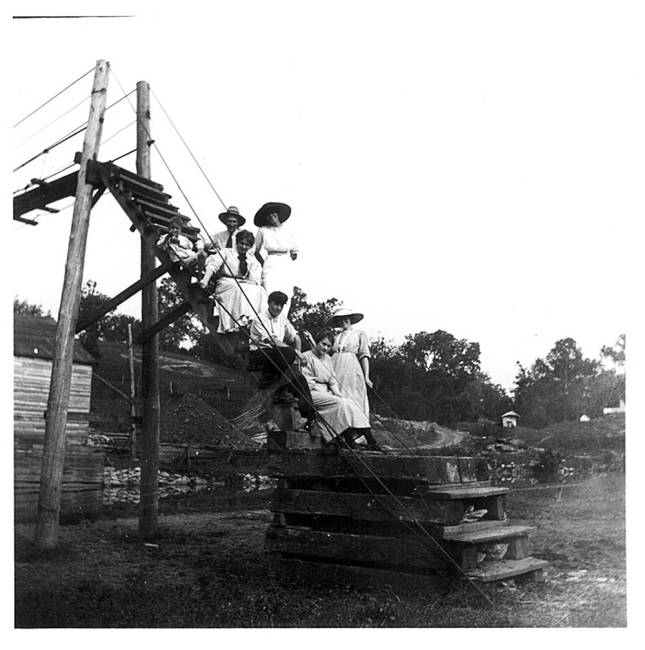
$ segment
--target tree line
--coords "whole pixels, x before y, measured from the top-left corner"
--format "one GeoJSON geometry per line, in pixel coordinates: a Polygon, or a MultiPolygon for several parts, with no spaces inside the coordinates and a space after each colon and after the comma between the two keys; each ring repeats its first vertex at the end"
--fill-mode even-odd
{"type": "MultiPolygon", "coordinates": [[[[450,427],[462,422],[490,421],[498,423],[501,413],[513,409],[521,415],[521,424],[540,428],[552,423],[579,418],[583,413],[591,417],[601,415],[604,407],[617,405],[625,396],[625,375],[620,370],[625,360],[625,335],[621,334],[613,345],[603,346],[597,359],[586,359],[572,337],[558,340],[544,358],[539,358],[528,368],[518,363],[514,389],[509,393],[480,369],[480,343],[458,338],[443,330],[407,334],[401,345],[379,338],[371,342],[371,376],[374,383],[371,402],[373,409],[383,415],[414,420],[430,420],[450,427]]],[[[158,334],[160,349],[169,352],[181,351],[203,360],[227,363],[213,337],[195,317],[188,316],[175,322],[158,334]]],[[[129,325],[135,338],[141,330],[141,321],[133,316],[111,312],[85,330],[79,337],[88,351],[100,358],[100,341],[127,342],[129,325]]],[[[289,317],[298,331],[308,330],[314,335],[324,328],[335,307],[342,303],[336,297],[312,304],[302,289],[295,287],[289,317]]],[[[111,298],[98,290],[96,282],[89,280],[84,285],[79,310],[79,320],[88,317],[111,298]]],[[[163,278],[159,285],[158,295],[160,314],[183,302],[183,298],[170,278],[163,278]]],[[[44,315],[42,308],[15,297],[14,312],[44,315]]]]}

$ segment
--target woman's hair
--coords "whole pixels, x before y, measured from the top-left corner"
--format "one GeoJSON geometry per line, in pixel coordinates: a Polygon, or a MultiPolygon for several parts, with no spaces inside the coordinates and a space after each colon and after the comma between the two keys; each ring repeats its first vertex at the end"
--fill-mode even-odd
{"type": "Polygon", "coordinates": [[[334,339],[334,335],[332,331],[329,329],[322,329],[317,335],[315,339],[317,344],[318,343],[323,339],[327,339],[333,344],[334,339]]]}
{"type": "Polygon", "coordinates": [[[247,243],[250,247],[255,243],[255,239],[254,234],[247,230],[240,230],[237,234],[235,239],[236,243],[247,243]]]}
{"type": "Polygon", "coordinates": [[[171,227],[175,226],[180,228],[180,230],[183,226],[183,222],[181,218],[177,217],[172,217],[169,222],[168,228],[170,229],[171,227]]]}

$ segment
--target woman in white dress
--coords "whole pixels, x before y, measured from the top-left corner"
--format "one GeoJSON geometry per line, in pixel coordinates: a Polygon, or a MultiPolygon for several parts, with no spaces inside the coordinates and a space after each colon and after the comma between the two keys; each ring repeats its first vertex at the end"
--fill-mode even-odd
{"type": "Polygon", "coordinates": [[[316,426],[320,428],[324,441],[330,442],[341,436],[345,443],[351,447],[355,447],[354,436],[363,435],[370,438],[369,420],[361,410],[349,399],[342,396],[332,366],[332,362],[329,353],[332,347],[333,333],[329,330],[324,330],[317,338],[317,342],[315,347],[301,356],[301,371],[307,380],[311,393],[313,403],[319,415],[316,426]]]}
{"type": "Polygon", "coordinates": [[[215,251],[206,259],[204,275],[199,285],[206,289],[212,276],[216,276],[215,295],[219,317],[218,333],[233,332],[245,325],[266,308],[267,296],[260,283],[261,277],[261,266],[252,253],[255,239],[251,232],[243,230],[237,233],[235,248],[225,248],[215,251]]]}
{"type": "Polygon", "coordinates": [[[280,291],[288,295],[288,301],[284,308],[287,314],[294,288],[293,271],[293,263],[297,258],[299,252],[292,233],[290,229],[282,224],[290,217],[291,209],[287,204],[275,202],[265,203],[254,216],[254,223],[258,228],[256,243],[256,252],[263,258],[262,277],[262,284],[268,295],[274,291],[280,291]]]}
{"type": "Polygon", "coordinates": [[[369,342],[367,336],[363,331],[352,327],[356,323],[363,319],[363,314],[355,312],[348,308],[340,306],[335,309],[328,323],[334,327],[340,327],[341,331],[336,335],[333,344],[333,368],[339,383],[342,394],[356,403],[369,419],[369,404],[367,394],[367,387],[373,387],[369,375],[369,363],[370,357],[369,342]]]}

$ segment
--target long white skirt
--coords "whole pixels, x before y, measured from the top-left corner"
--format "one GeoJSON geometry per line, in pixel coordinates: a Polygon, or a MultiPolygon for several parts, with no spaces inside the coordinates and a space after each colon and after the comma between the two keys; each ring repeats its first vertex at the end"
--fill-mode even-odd
{"type": "Polygon", "coordinates": [[[316,420],[316,425],[320,430],[324,440],[328,441],[339,435],[348,428],[366,428],[370,426],[368,418],[350,400],[336,396],[327,390],[315,388],[311,392],[313,402],[320,416],[320,420],[316,420]]]}
{"type": "Polygon", "coordinates": [[[369,404],[367,394],[367,390],[363,373],[356,354],[349,352],[335,352],[332,357],[333,369],[339,385],[341,393],[358,407],[367,418],[369,418],[369,404]]]}
{"type": "Polygon", "coordinates": [[[215,294],[219,316],[218,334],[233,330],[238,327],[238,323],[244,315],[250,320],[266,308],[267,303],[265,291],[262,286],[241,281],[239,287],[233,278],[222,277],[217,280],[215,294]],[[220,300],[223,306],[219,304],[220,300]],[[244,293],[240,290],[240,286],[244,293]]]}
{"type": "Polygon", "coordinates": [[[285,306],[284,313],[288,313],[290,303],[294,288],[294,282],[292,270],[293,261],[288,253],[282,254],[267,255],[262,269],[262,285],[266,291],[267,295],[274,291],[281,291],[288,296],[288,302],[285,306]]]}

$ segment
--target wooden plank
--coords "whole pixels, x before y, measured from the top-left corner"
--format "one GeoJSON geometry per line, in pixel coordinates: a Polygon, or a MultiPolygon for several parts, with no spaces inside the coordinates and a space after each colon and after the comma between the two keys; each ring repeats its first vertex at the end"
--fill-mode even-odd
{"type": "Polygon", "coordinates": [[[156,322],[137,336],[135,340],[137,344],[142,344],[149,340],[153,336],[184,316],[193,309],[190,301],[184,301],[168,311],[156,322]]]}
{"type": "Polygon", "coordinates": [[[108,163],[110,175],[118,179],[133,180],[157,190],[161,192],[164,190],[163,185],[153,181],[145,175],[149,172],[143,170],[139,170],[139,173],[135,173],[111,163],[108,163]]]}
{"type": "MultiPolygon", "coordinates": [[[[154,225],[161,227],[161,229],[165,231],[169,229],[170,222],[172,218],[155,213],[145,208],[142,213],[147,220],[154,225]]],[[[186,224],[182,225],[182,233],[190,238],[195,236],[201,231],[197,228],[186,224]]],[[[188,217],[178,214],[174,216],[187,220],[188,220],[188,217]]]]}
{"type": "Polygon", "coordinates": [[[113,298],[109,300],[93,313],[77,325],[75,333],[79,333],[114,309],[123,302],[152,282],[153,282],[169,271],[171,264],[161,264],[122,291],[113,298]]]}
{"type": "Polygon", "coordinates": [[[537,559],[533,557],[528,557],[520,560],[498,560],[484,566],[475,568],[467,571],[468,577],[483,582],[488,582],[505,579],[537,571],[541,571],[549,565],[549,561],[537,559]]]}
{"type": "Polygon", "coordinates": [[[460,479],[462,483],[476,482],[478,479],[477,465],[477,460],[473,458],[459,457],[458,459],[458,463],[460,475],[460,479]]]}
{"type": "Polygon", "coordinates": [[[282,513],[349,517],[356,520],[379,522],[413,521],[442,523],[448,520],[451,513],[451,502],[427,501],[417,497],[394,497],[383,495],[331,492],[279,488],[275,491],[271,511],[282,513]]]}
{"type": "Polygon", "coordinates": [[[273,475],[289,477],[348,477],[359,476],[363,478],[373,478],[375,474],[381,479],[407,479],[430,484],[446,484],[460,481],[456,457],[416,456],[357,451],[351,452],[342,450],[322,451],[294,450],[278,454],[272,458],[270,468],[273,475]]]}
{"type": "Polygon", "coordinates": [[[455,535],[476,531],[485,530],[491,528],[498,528],[501,526],[509,525],[509,520],[490,520],[487,519],[474,522],[465,523],[461,523],[454,525],[445,525],[442,529],[442,535],[444,539],[449,540],[455,535]]]}
{"type": "Polygon", "coordinates": [[[124,177],[118,182],[123,192],[130,192],[134,194],[141,194],[153,198],[158,201],[166,202],[171,198],[171,195],[152,186],[145,182],[145,179],[142,179],[130,177],[124,177]]]}
{"type": "Polygon", "coordinates": [[[519,536],[512,539],[510,542],[506,553],[504,559],[520,560],[526,558],[530,555],[530,544],[528,536],[519,536]]]}
{"type": "Polygon", "coordinates": [[[479,544],[490,543],[508,539],[522,535],[526,535],[531,532],[535,531],[535,527],[519,525],[503,525],[498,528],[491,528],[469,532],[461,532],[451,536],[451,541],[467,544],[479,544]]]}
{"type": "Polygon", "coordinates": [[[509,488],[505,487],[459,487],[447,486],[440,488],[432,488],[428,489],[423,492],[424,496],[429,498],[446,499],[480,499],[504,494],[508,493],[509,488]]]}
{"type": "Polygon", "coordinates": [[[340,564],[332,562],[318,562],[301,559],[284,559],[279,555],[275,555],[274,562],[280,576],[289,579],[306,580],[309,584],[350,585],[357,587],[394,587],[399,594],[403,590],[409,591],[418,597],[419,593],[430,591],[437,593],[445,586],[445,579],[436,574],[436,569],[428,573],[423,573],[418,569],[405,571],[403,567],[399,570],[340,564]]]}
{"type": "Polygon", "coordinates": [[[76,171],[47,183],[43,183],[38,187],[23,193],[15,197],[13,201],[14,219],[21,220],[16,218],[32,210],[43,208],[49,204],[59,200],[76,194],[78,171],[76,171]]]}
{"type": "Polygon", "coordinates": [[[385,565],[436,568],[445,566],[447,562],[437,549],[430,547],[430,540],[426,543],[417,538],[405,538],[317,531],[305,529],[269,527],[266,537],[266,548],[270,551],[297,555],[385,565]]]}
{"type": "Polygon", "coordinates": [[[151,202],[137,195],[133,195],[132,200],[148,213],[163,216],[170,219],[178,217],[182,218],[182,220],[189,221],[189,218],[179,214],[179,208],[170,204],[159,205],[158,203],[151,202]]]}

